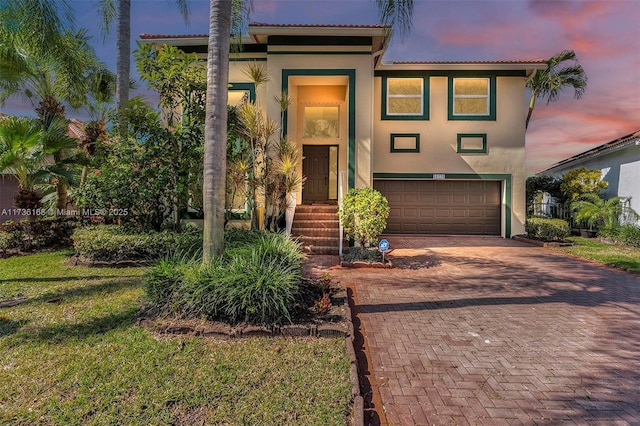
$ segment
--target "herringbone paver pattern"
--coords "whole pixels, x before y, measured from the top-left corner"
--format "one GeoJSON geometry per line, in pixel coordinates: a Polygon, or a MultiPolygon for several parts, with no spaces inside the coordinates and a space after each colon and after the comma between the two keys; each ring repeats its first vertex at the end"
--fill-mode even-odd
{"type": "Polygon", "coordinates": [[[330,269],[334,277],[355,287],[363,330],[367,338],[372,360],[371,370],[378,385],[389,424],[417,425],[584,424],[640,424],[640,277],[614,271],[543,249],[500,238],[440,237],[391,237],[393,269],[330,269]]]}

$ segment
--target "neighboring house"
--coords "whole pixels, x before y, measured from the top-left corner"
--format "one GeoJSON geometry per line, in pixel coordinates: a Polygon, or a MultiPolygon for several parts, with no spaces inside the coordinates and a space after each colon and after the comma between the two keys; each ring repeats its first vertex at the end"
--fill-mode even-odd
{"type": "Polygon", "coordinates": [[[601,170],[603,180],[608,182],[608,187],[604,193],[604,197],[608,199],[615,196],[630,199],[630,206],[636,211],[640,212],[640,130],[621,137],[561,161],[536,174],[539,175],[548,175],[559,178],[569,171],[585,167],[588,170],[601,170]]]}
{"type": "MultiPolygon", "coordinates": [[[[18,183],[14,177],[0,173],[0,223],[10,220],[18,221],[26,218],[26,216],[16,213],[19,213],[14,205],[14,199],[19,187],[18,183]]],[[[67,135],[80,141],[84,140],[85,134],[83,130],[84,124],[80,121],[75,119],[71,119],[68,126],[67,135]]],[[[0,119],[7,117],[6,115],[2,114],[0,119]]]]}
{"type": "MultiPolygon", "coordinates": [[[[386,233],[423,234],[478,234],[510,236],[524,232],[525,212],[525,83],[536,71],[546,67],[545,60],[478,62],[386,62],[381,59],[387,48],[389,29],[376,25],[276,25],[251,23],[240,53],[231,53],[229,102],[234,103],[245,97],[257,100],[271,118],[280,120],[280,108],[272,99],[285,91],[294,102],[282,119],[283,131],[302,148],[304,158],[301,169],[307,180],[297,199],[298,204],[336,204],[341,194],[354,187],[374,187],[387,196],[391,209],[386,233]],[[257,89],[244,71],[249,60],[263,63],[272,78],[257,89]]],[[[142,35],[143,42],[177,46],[186,52],[195,52],[206,58],[208,35],[142,35]]]]}

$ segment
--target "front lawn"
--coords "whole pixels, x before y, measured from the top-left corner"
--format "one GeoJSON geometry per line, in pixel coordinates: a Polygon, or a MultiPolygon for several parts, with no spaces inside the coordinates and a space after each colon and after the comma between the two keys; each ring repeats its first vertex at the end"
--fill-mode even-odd
{"type": "Polygon", "coordinates": [[[62,262],[72,252],[58,251],[0,260],[0,301],[24,299],[19,305],[0,308],[0,424],[281,424],[344,424],[350,401],[349,366],[343,339],[316,339],[254,338],[226,341],[192,337],[160,338],[133,324],[144,301],[141,280],[145,268],[106,269],[65,266],[62,262]]]}
{"type": "Polygon", "coordinates": [[[574,246],[553,248],[557,250],[579,257],[596,261],[605,265],[632,272],[640,273],[640,249],[626,246],[612,245],[602,243],[595,239],[577,237],[568,238],[576,244],[574,246]]]}

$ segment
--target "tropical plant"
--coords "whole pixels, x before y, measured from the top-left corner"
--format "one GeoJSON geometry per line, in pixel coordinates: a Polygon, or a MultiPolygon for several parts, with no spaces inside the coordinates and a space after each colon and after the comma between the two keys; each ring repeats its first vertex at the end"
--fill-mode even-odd
{"type": "Polygon", "coordinates": [[[347,236],[354,239],[359,243],[362,248],[377,244],[377,238],[386,227],[387,221],[389,214],[389,207],[386,198],[379,192],[371,188],[360,188],[358,189],[352,189],[343,197],[342,204],[339,210],[339,215],[341,223],[347,236]]]}
{"type": "Polygon", "coordinates": [[[567,221],[559,219],[533,218],[527,218],[525,225],[525,230],[528,236],[531,237],[541,239],[547,241],[555,241],[564,239],[570,235],[570,229],[567,221]]]}
{"type": "Polygon", "coordinates": [[[608,185],[607,181],[602,180],[602,173],[599,169],[589,170],[583,167],[578,169],[574,169],[564,174],[560,185],[560,189],[565,199],[571,202],[577,199],[583,194],[590,193],[599,196],[603,190],[607,189],[608,185]]]}
{"type": "Polygon", "coordinates": [[[572,210],[576,212],[575,221],[585,223],[591,228],[601,228],[603,227],[610,228],[618,225],[620,216],[624,213],[639,218],[638,213],[633,210],[629,207],[625,208],[623,201],[617,196],[605,200],[598,195],[593,193],[584,193],[570,205],[572,210]]]}
{"type": "Polygon", "coordinates": [[[583,68],[578,62],[577,56],[573,50],[564,50],[550,58],[547,62],[547,67],[545,70],[537,71],[531,79],[527,82],[527,86],[531,91],[528,113],[526,118],[525,129],[527,129],[534,109],[537,98],[546,98],[548,103],[556,101],[565,88],[570,87],[574,89],[574,97],[579,100],[586,90],[588,80],[583,68]],[[562,66],[569,61],[572,63],[567,66],[562,66]]]}
{"type": "Polygon", "coordinates": [[[0,122],[0,173],[13,176],[19,184],[19,190],[15,200],[16,207],[27,210],[30,221],[35,219],[37,212],[42,206],[43,189],[59,180],[68,184],[75,182],[79,172],[75,169],[69,169],[64,166],[79,163],[79,159],[75,156],[58,161],[53,161],[54,154],[64,150],[76,149],[76,140],[67,136],[67,128],[66,121],[58,118],[51,120],[45,129],[37,120],[12,117],[0,122]]]}

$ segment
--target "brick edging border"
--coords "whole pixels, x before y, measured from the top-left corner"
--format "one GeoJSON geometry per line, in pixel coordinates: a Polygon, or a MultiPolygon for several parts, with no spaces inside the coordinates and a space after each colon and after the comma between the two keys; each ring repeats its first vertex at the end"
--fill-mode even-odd
{"type": "Polygon", "coordinates": [[[347,320],[349,327],[349,334],[345,337],[346,349],[350,364],[349,371],[349,379],[352,387],[353,409],[353,426],[364,426],[364,400],[361,394],[359,378],[358,365],[354,344],[355,332],[352,317],[352,312],[348,302],[348,294],[344,302],[345,304],[347,320]]]}

